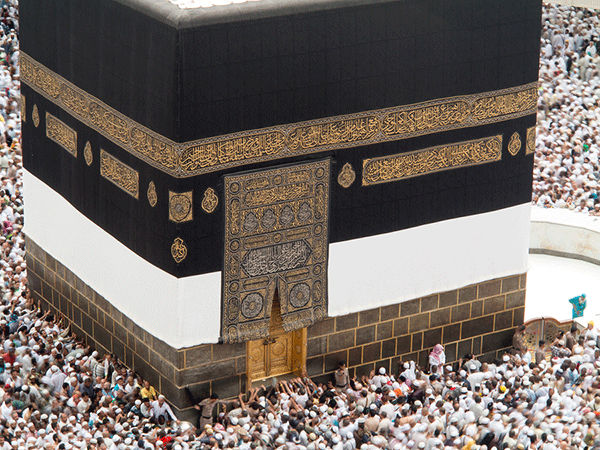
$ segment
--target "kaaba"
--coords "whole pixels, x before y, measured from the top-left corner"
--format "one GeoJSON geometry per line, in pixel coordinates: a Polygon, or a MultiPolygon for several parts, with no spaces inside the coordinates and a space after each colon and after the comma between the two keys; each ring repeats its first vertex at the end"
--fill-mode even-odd
{"type": "Polygon", "coordinates": [[[99,350],[113,353],[163,392],[183,417],[195,401],[214,392],[228,398],[269,377],[305,372],[317,380],[329,379],[339,360],[347,361],[352,376],[382,367],[395,373],[400,360],[413,359],[425,365],[429,349],[442,342],[450,362],[470,353],[489,361],[510,345],[513,328],[524,321],[531,187],[535,136],[541,0],[167,0],[47,0],[20,4],[20,67],[29,277],[33,295],[52,311],[65,314],[78,334],[99,350]]]}

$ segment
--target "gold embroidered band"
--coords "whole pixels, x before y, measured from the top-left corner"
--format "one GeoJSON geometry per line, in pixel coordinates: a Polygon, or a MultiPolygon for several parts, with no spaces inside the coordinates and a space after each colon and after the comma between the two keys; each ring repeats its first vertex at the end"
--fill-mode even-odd
{"type": "Polygon", "coordinates": [[[363,186],[389,182],[454,168],[470,166],[500,160],[502,151],[502,135],[476,140],[466,141],[453,144],[433,147],[411,152],[363,160],[363,177],[362,182],[363,186]]]}
{"type": "Polygon", "coordinates": [[[536,112],[537,82],[502,90],[449,98],[335,117],[248,131],[183,143],[177,143],[150,130],[115,110],[21,52],[20,57],[22,82],[67,111],[83,123],[132,154],[153,166],[175,177],[184,178],[261,161],[277,160],[298,155],[409,138],[421,135],[503,121],[525,116],[536,112]]]}

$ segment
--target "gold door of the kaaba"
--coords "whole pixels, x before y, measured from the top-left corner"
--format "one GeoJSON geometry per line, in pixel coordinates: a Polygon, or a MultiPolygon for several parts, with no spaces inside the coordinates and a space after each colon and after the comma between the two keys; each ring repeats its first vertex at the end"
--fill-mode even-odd
{"type": "Polygon", "coordinates": [[[280,334],[257,340],[249,341],[247,345],[247,375],[250,382],[257,380],[263,380],[267,378],[292,373],[301,375],[305,368],[306,354],[306,347],[305,343],[306,335],[306,328],[289,332],[281,331],[280,334]]]}
{"type": "Polygon", "coordinates": [[[306,327],[327,316],[328,221],[330,188],[330,160],[318,161],[241,174],[224,176],[225,200],[225,222],[221,336],[224,344],[269,338],[274,295],[277,290],[280,308],[281,328],[286,333],[306,327]]]}
{"type": "Polygon", "coordinates": [[[283,328],[281,318],[279,297],[276,292],[271,311],[271,320],[268,338],[249,341],[247,345],[247,373],[249,381],[260,380],[293,372],[300,376],[305,366],[306,354],[306,328],[287,332],[283,328]]]}

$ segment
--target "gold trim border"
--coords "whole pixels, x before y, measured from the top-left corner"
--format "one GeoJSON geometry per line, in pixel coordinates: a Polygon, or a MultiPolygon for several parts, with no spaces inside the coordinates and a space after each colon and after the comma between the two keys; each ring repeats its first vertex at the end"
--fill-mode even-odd
{"type": "Polygon", "coordinates": [[[100,170],[101,176],[109,181],[136,199],[139,199],[139,173],[116,158],[102,149],[100,151],[100,170]]]}
{"type": "Polygon", "coordinates": [[[73,156],[77,158],[77,132],[68,126],[58,118],[46,111],[46,137],[48,138],[60,146],[73,156]]]}
{"type": "Polygon", "coordinates": [[[504,121],[536,113],[537,105],[537,81],[525,85],[489,92],[433,100],[425,102],[351,114],[230,134],[182,143],[177,143],[137,123],[48,69],[21,51],[20,58],[22,82],[118,146],[156,168],[177,178],[185,178],[263,161],[277,160],[300,155],[403,139],[450,130],[504,121]]]}
{"type": "Polygon", "coordinates": [[[498,135],[485,138],[426,148],[410,152],[363,160],[362,185],[367,186],[401,180],[460,167],[468,167],[501,160],[503,135],[498,135]],[[476,151],[478,146],[483,147],[488,152],[483,154],[476,151]]]}

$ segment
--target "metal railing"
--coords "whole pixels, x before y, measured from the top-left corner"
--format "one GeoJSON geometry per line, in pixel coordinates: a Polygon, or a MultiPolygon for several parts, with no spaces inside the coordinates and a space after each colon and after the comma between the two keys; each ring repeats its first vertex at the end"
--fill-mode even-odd
{"type": "Polygon", "coordinates": [[[577,326],[580,332],[584,327],[575,321],[571,320],[561,321],[551,317],[542,317],[540,318],[533,319],[523,324],[526,326],[525,333],[525,341],[529,350],[534,351],[538,346],[538,342],[542,339],[546,342],[548,346],[554,341],[559,331],[565,332],[569,331],[574,322],[577,326]]]}

